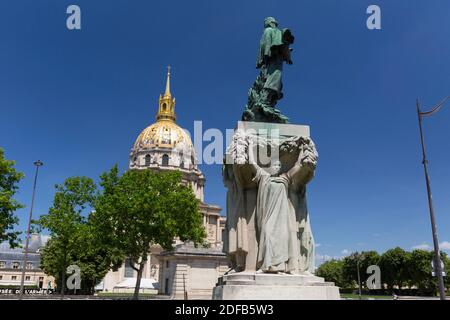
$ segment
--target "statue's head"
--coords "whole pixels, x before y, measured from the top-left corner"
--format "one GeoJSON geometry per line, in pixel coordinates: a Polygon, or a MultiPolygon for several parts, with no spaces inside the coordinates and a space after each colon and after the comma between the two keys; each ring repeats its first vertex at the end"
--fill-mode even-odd
{"type": "Polygon", "coordinates": [[[280,174],[281,168],[282,166],[280,161],[279,160],[275,160],[274,163],[273,161],[269,170],[270,175],[273,176],[278,176],[280,174]]]}
{"type": "Polygon", "coordinates": [[[275,28],[276,27],[278,26],[278,23],[275,18],[271,17],[266,17],[264,21],[264,28],[271,27],[275,28]]]}

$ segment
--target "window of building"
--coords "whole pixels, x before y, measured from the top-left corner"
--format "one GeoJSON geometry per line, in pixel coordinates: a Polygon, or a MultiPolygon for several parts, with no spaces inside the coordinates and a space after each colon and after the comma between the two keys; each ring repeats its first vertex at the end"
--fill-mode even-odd
{"type": "Polygon", "coordinates": [[[11,280],[14,280],[12,281],[17,280],[17,276],[11,276],[11,280]]]}
{"type": "Polygon", "coordinates": [[[169,294],[169,280],[167,277],[165,280],[165,286],[164,290],[166,295],[169,294]]]}
{"type": "Polygon", "coordinates": [[[33,267],[33,263],[29,262],[27,262],[26,270],[27,269],[32,269],[33,267]]]}
{"type": "Polygon", "coordinates": [[[6,266],[6,262],[4,261],[0,261],[0,268],[5,268],[6,266]]]}
{"type": "Polygon", "coordinates": [[[148,153],[145,157],[145,165],[148,166],[151,164],[151,157],[148,153]]]}
{"type": "Polygon", "coordinates": [[[3,278],[2,274],[1,276],[0,274],[0,280],[4,279],[3,278]]]}
{"type": "Polygon", "coordinates": [[[18,269],[20,265],[20,263],[18,262],[13,262],[12,267],[14,269],[18,269]]]}
{"type": "Polygon", "coordinates": [[[125,261],[125,265],[124,276],[126,278],[133,278],[134,276],[134,270],[131,266],[131,262],[130,259],[126,259],[125,261]]]}
{"type": "Polygon", "coordinates": [[[26,281],[30,281],[31,279],[31,277],[30,276],[26,276],[25,279],[26,281]]]}
{"type": "Polygon", "coordinates": [[[168,259],[166,262],[166,268],[169,268],[170,265],[168,259]]]}
{"type": "Polygon", "coordinates": [[[169,156],[166,154],[165,153],[162,157],[162,166],[168,166],[169,164],[169,156]]]}

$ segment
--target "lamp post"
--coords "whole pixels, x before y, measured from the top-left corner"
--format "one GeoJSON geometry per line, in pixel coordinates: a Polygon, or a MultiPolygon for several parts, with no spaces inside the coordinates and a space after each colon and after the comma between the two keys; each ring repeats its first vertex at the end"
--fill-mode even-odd
{"type": "Polygon", "coordinates": [[[32,212],[34,204],[36,186],[39,168],[39,167],[43,165],[43,161],[38,160],[33,163],[36,167],[34,183],[33,188],[31,205],[30,210],[27,230],[24,256],[24,260],[22,270],[22,272],[20,290],[20,295],[19,299],[23,299],[24,289],[24,285],[26,268],[28,257],[28,250],[30,237],[30,233],[32,217],[32,212]]]}
{"type": "Polygon", "coordinates": [[[435,259],[434,267],[435,265],[438,280],[439,288],[440,299],[445,301],[445,289],[441,263],[440,262],[440,254],[438,238],[437,234],[437,230],[432,199],[429,174],[428,171],[428,161],[426,158],[425,146],[424,141],[422,125],[422,117],[430,116],[438,111],[450,97],[449,95],[431,110],[426,112],[420,112],[420,106],[418,98],[416,103],[417,107],[418,119],[419,125],[421,142],[422,150],[423,162],[425,176],[428,199],[429,209],[433,240],[434,248],[434,261],[435,259]]]}
{"type": "Polygon", "coordinates": [[[361,255],[358,253],[356,254],[357,264],[357,270],[358,286],[359,300],[363,299],[362,298],[362,286],[360,274],[360,260],[363,260],[364,258],[361,259],[361,255]]]}

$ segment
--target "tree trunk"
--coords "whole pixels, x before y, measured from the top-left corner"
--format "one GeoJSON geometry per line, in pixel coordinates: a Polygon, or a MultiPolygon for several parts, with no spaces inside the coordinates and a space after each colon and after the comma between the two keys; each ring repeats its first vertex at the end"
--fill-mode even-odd
{"type": "Polygon", "coordinates": [[[145,262],[147,261],[141,261],[139,265],[139,269],[138,269],[136,282],[134,294],[133,298],[134,300],[138,300],[139,298],[139,293],[141,280],[143,272],[144,266],[145,268],[145,262]]]}
{"type": "Polygon", "coordinates": [[[61,292],[61,300],[65,299],[64,298],[65,289],[65,285],[66,279],[65,281],[66,275],[67,254],[67,250],[65,250],[64,253],[64,257],[63,266],[62,275],[61,292]]]}

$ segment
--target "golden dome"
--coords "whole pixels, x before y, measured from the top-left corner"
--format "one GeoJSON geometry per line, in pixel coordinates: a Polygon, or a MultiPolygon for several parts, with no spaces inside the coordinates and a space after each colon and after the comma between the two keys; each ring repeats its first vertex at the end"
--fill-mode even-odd
{"type": "Polygon", "coordinates": [[[176,117],[174,109],[175,105],[175,98],[172,97],[170,90],[170,67],[169,65],[167,76],[166,87],[164,95],[159,97],[159,106],[156,118],[157,119],[156,123],[152,124],[141,132],[133,146],[133,151],[149,149],[157,147],[166,148],[179,148],[182,150],[192,150],[193,145],[189,134],[175,123],[176,117]]]}
{"type": "Polygon", "coordinates": [[[168,148],[173,148],[177,147],[186,148],[194,148],[190,137],[188,133],[186,132],[174,122],[169,120],[158,120],[157,122],[151,125],[142,131],[138,137],[134,145],[133,149],[136,150],[149,149],[157,147],[168,148]]]}

